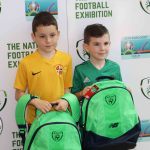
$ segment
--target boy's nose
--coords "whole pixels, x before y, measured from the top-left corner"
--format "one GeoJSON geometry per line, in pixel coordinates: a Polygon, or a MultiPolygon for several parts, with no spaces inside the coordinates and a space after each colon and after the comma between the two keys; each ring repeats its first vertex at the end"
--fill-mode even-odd
{"type": "Polygon", "coordinates": [[[105,50],[105,46],[104,45],[100,45],[99,50],[101,51],[105,50]]]}
{"type": "Polygon", "coordinates": [[[51,40],[51,38],[47,37],[46,40],[46,41],[48,44],[51,40]]]}

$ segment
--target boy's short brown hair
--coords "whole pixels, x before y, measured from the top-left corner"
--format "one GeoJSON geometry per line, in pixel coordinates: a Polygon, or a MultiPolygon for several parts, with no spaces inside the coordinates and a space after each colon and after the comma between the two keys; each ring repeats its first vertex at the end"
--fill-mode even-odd
{"type": "Polygon", "coordinates": [[[90,24],[92,25],[88,25],[84,30],[84,43],[88,44],[90,42],[90,38],[93,37],[101,37],[105,34],[109,34],[109,32],[107,28],[101,24],[90,24]]]}
{"type": "Polygon", "coordinates": [[[58,29],[58,25],[56,20],[54,16],[49,12],[43,11],[44,12],[40,12],[37,14],[36,15],[33,20],[32,25],[32,32],[35,34],[36,31],[38,26],[42,25],[45,26],[53,25],[56,26],[57,31],[58,29]]]}

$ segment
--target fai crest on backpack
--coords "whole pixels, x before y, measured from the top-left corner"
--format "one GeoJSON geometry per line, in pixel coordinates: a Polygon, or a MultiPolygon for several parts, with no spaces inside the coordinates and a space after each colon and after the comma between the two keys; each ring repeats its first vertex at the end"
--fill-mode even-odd
{"type": "Polygon", "coordinates": [[[52,134],[52,136],[53,140],[57,142],[61,140],[63,136],[63,132],[62,131],[60,132],[53,131],[52,134]]]}
{"type": "Polygon", "coordinates": [[[106,97],[105,95],[105,100],[108,105],[114,105],[116,101],[116,95],[107,95],[106,97]]]}

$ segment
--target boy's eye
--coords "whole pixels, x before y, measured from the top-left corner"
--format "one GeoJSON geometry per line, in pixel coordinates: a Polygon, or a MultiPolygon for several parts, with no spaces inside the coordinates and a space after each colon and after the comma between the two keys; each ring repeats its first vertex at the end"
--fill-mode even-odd
{"type": "Polygon", "coordinates": [[[50,37],[54,37],[56,35],[54,34],[50,34],[50,37]]]}
{"type": "Polygon", "coordinates": [[[98,43],[93,44],[96,46],[97,46],[101,45],[98,43]]]}
{"type": "Polygon", "coordinates": [[[46,36],[42,35],[41,34],[40,38],[44,38],[46,36]]]}
{"type": "MultiPolygon", "coordinates": [[[[94,46],[100,46],[102,44],[98,43],[94,43],[94,46]]],[[[104,42],[103,46],[104,45],[106,46],[109,45],[109,42],[104,42]]]]}
{"type": "Polygon", "coordinates": [[[109,45],[109,42],[105,42],[104,45],[109,45]]]}

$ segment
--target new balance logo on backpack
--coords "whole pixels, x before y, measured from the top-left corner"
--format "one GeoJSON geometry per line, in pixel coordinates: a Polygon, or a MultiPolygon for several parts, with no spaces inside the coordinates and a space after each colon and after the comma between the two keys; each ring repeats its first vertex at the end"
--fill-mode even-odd
{"type": "Polygon", "coordinates": [[[119,124],[120,123],[111,123],[109,127],[112,128],[117,128],[119,124]]]}
{"type": "Polygon", "coordinates": [[[140,125],[140,121],[134,105],[133,98],[131,94],[128,90],[123,82],[115,80],[107,80],[99,82],[98,82],[93,85],[98,87],[97,90],[94,95],[93,95],[88,99],[85,98],[83,102],[82,109],[82,115],[83,137],[83,150],[122,150],[122,148],[129,149],[131,149],[135,147],[141,129],[140,125]]]}

